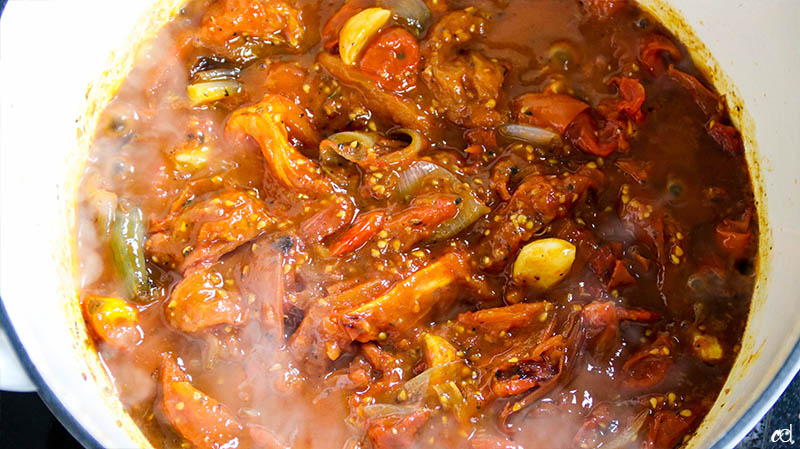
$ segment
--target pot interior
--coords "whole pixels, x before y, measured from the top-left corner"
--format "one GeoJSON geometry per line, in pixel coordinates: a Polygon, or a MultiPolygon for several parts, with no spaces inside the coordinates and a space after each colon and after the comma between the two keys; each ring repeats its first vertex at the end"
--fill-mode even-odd
{"type": "MultiPolygon", "coordinates": [[[[80,275],[76,267],[75,206],[77,187],[99,115],[119,87],[140,52],[181,7],[183,0],[167,0],[148,4],[144,2],[113,2],[112,8],[100,1],[77,2],[69,8],[56,2],[40,2],[50,9],[11,4],[3,19],[2,49],[4,58],[0,75],[4,80],[0,143],[3,149],[2,282],[0,286],[8,315],[40,379],[69,413],[87,429],[101,447],[150,447],[117,398],[114,388],[87,335],[77,300],[80,275]],[[60,14],[82,17],[84,28],[76,31],[69,45],[86,45],[86,63],[65,77],[59,89],[49,85],[47,76],[23,77],[6,64],[41,64],[9,43],[23,35],[27,23],[60,14]],[[59,105],[52,111],[59,119],[78,116],[76,141],[74,120],[44,136],[22,119],[39,113],[22,94],[7,86],[35,86],[38,81],[59,105]],[[9,151],[31,145],[31,135],[37,136],[33,148],[58,147],[58,157],[43,162],[34,151],[9,151]],[[15,167],[38,167],[45,186],[36,185],[15,167]],[[40,231],[43,238],[26,246],[14,236],[40,231]],[[94,17],[110,17],[104,26],[79,15],[83,12],[94,17]],[[36,225],[26,227],[18,218],[24,214],[36,225]],[[30,210],[31,201],[48,206],[45,210],[30,210]],[[39,266],[39,276],[20,268],[39,266]],[[14,194],[29,187],[30,198],[14,194]],[[36,297],[31,297],[31,285],[36,285],[36,297]],[[95,32],[109,37],[98,41],[95,32]],[[85,89],[85,79],[94,81],[85,89]],[[109,46],[117,49],[108,56],[109,46]]],[[[792,80],[800,78],[800,59],[792,46],[800,5],[785,1],[767,5],[744,4],[733,8],[726,2],[695,2],[691,0],[641,0],[642,6],[661,20],[689,49],[697,65],[705,69],[721,94],[725,95],[732,118],[743,135],[756,196],[760,230],[758,278],[742,349],[719,398],[688,446],[693,447],[730,446],[745,434],[791,379],[800,359],[796,344],[800,335],[800,321],[796,317],[796,292],[800,290],[800,280],[790,265],[800,253],[800,230],[797,226],[797,174],[800,170],[800,156],[789,150],[800,137],[800,129],[789,120],[797,111],[797,101],[785,97],[793,88],[792,80]],[[730,33],[734,30],[763,30],[758,40],[750,33],[730,33]]],[[[54,30],[66,30],[66,24],[47,18],[54,30]]],[[[46,48],[46,42],[32,42],[32,48],[46,48]]]]}

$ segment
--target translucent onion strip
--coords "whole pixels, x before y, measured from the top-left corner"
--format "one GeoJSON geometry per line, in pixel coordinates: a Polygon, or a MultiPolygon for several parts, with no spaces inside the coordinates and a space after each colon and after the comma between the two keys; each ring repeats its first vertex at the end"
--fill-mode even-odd
{"type": "Polygon", "coordinates": [[[242,87],[239,81],[231,79],[220,80],[194,83],[187,86],[187,95],[192,106],[197,106],[206,103],[217,101],[232,96],[239,95],[242,91],[242,87]]]}
{"type": "Polygon", "coordinates": [[[498,127],[499,133],[505,137],[537,145],[552,145],[560,142],[560,138],[558,134],[546,129],[528,125],[512,124],[505,124],[498,127]]]}
{"type": "Polygon", "coordinates": [[[333,151],[350,162],[359,163],[369,159],[369,151],[373,149],[377,141],[377,135],[370,133],[354,131],[348,131],[346,132],[340,132],[329,136],[320,143],[321,153],[327,151],[333,151]]]}
{"type": "Polygon", "coordinates": [[[234,68],[214,68],[216,69],[211,69],[200,71],[194,74],[194,82],[203,82],[214,81],[238,78],[239,70],[234,68]]]}
{"type": "Polygon", "coordinates": [[[392,11],[394,19],[398,23],[403,25],[419,37],[423,34],[431,23],[433,18],[432,13],[423,0],[382,0],[378,3],[383,7],[392,11]]]}
{"type": "Polygon", "coordinates": [[[441,224],[434,232],[434,238],[438,240],[443,240],[455,235],[463,230],[483,216],[489,213],[491,209],[476,199],[471,194],[467,194],[459,206],[458,214],[451,219],[441,224]]]}
{"type": "Polygon", "coordinates": [[[380,136],[375,133],[352,131],[336,133],[328,137],[320,143],[320,153],[323,154],[332,151],[347,160],[363,167],[372,166],[385,167],[400,164],[412,159],[425,148],[427,142],[423,136],[415,130],[405,129],[399,129],[390,133],[391,135],[404,134],[411,137],[411,142],[402,149],[381,155],[377,155],[380,136]]]}
{"type": "Polygon", "coordinates": [[[400,128],[391,132],[390,135],[404,134],[411,137],[411,142],[403,149],[385,155],[380,158],[381,162],[387,165],[393,165],[405,162],[413,158],[427,146],[427,140],[416,130],[404,128],[400,128]]]}
{"type": "MultiPolygon", "coordinates": [[[[425,161],[417,161],[400,174],[395,195],[398,199],[403,199],[414,193],[428,177],[438,177],[449,182],[454,186],[461,186],[462,182],[452,173],[439,165],[425,161]]],[[[441,224],[434,232],[434,238],[440,240],[448,238],[459,233],[481,217],[489,213],[490,209],[476,198],[471,192],[465,192],[462,198],[457,215],[453,218],[441,224]]]]}

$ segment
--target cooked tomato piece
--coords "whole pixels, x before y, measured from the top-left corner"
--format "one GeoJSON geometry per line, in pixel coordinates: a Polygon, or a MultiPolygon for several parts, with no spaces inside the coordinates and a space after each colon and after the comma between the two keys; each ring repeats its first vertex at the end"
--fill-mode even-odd
{"type": "Polygon", "coordinates": [[[639,389],[646,389],[651,388],[660,383],[666,376],[668,371],[673,364],[672,357],[673,345],[669,340],[669,338],[662,335],[649,345],[642,348],[628,359],[623,366],[623,372],[625,376],[624,384],[630,388],[639,389]]]}
{"type": "Polygon", "coordinates": [[[356,219],[355,223],[331,244],[331,255],[338,256],[348,253],[357,249],[364,245],[376,233],[380,230],[385,214],[383,211],[374,211],[363,215],[356,219]]]}
{"type": "Polygon", "coordinates": [[[506,397],[521,394],[547,383],[560,374],[563,362],[565,342],[563,336],[557,335],[546,340],[534,349],[532,354],[527,360],[520,360],[517,356],[500,365],[495,372],[492,381],[492,390],[498,397],[506,397]]]}
{"type": "Polygon", "coordinates": [[[238,446],[243,431],[243,427],[234,415],[227,410],[225,406],[195,388],[190,382],[188,374],[182,369],[174,357],[170,355],[164,355],[161,371],[161,381],[162,403],[163,412],[180,435],[185,438],[199,449],[221,449],[238,446]]]}
{"type": "Polygon", "coordinates": [[[718,95],[702,83],[695,77],[689,74],[674,68],[671,64],[666,71],[667,76],[683,87],[687,92],[691,94],[696,103],[704,113],[710,117],[717,115],[722,107],[718,95]]]}
{"type": "Polygon", "coordinates": [[[305,25],[302,19],[302,13],[288,2],[281,0],[220,0],[211,4],[203,18],[198,33],[199,37],[204,43],[223,49],[231,40],[241,36],[251,36],[273,44],[285,44],[294,49],[300,49],[305,31],[305,25]]]}
{"type": "Polygon", "coordinates": [[[611,289],[636,283],[636,279],[632,276],[623,262],[619,260],[616,260],[612,274],[611,278],[607,286],[610,290],[611,289]]]}
{"type": "Polygon", "coordinates": [[[528,93],[516,98],[513,105],[518,122],[540,127],[549,128],[561,134],[565,132],[567,128],[576,118],[580,113],[590,108],[588,104],[569,95],[548,93],[528,93]]]}
{"type": "Polygon", "coordinates": [[[424,110],[422,106],[412,99],[401,96],[383,89],[376,82],[357,67],[353,67],[346,64],[338,57],[327,53],[323,53],[318,56],[319,63],[336,78],[349,85],[353,86],[363,97],[365,104],[378,116],[389,119],[403,126],[419,130],[425,133],[430,133],[434,131],[437,125],[432,117],[424,110]]]}
{"type": "Polygon", "coordinates": [[[713,120],[708,129],[708,133],[721,148],[731,155],[737,155],[742,153],[744,149],[743,142],[740,133],[732,126],[723,124],[713,120]]]}
{"type": "Polygon", "coordinates": [[[571,123],[566,134],[568,138],[572,141],[583,151],[589,154],[602,157],[607,157],[617,149],[619,143],[615,136],[618,129],[613,127],[610,133],[606,132],[601,134],[597,131],[597,123],[589,113],[585,112],[578,115],[571,123]],[[611,138],[609,140],[609,134],[611,134],[611,138]]]}
{"type": "MultiPolygon", "coordinates": [[[[501,428],[507,428],[510,417],[536,402],[557,386],[558,382],[568,382],[572,374],[571,369],[571,362],[573,358],[578,357],[584,340],[584,333],[579,323],[579,314],[571,313],[563,323],[563,327],[560,332],[550,337],[546,337],[547,332],[553,331],[552,325],[546,328],[539,344],[524,356],[523,363],[531,361],[545,361],[551,366],[542,370],[538,369],[518,371],[496,371],[492,379],[497,381],[500,372],[499,381],[491,386],[495,392],[515,394],[522,391],[527,393],[520,399],[507,402],[503,410],[498,417],[498,422],[501,428]]],[[[520,360],[507,359],[499,368],[511,368],[520,360]]]]}
{"type": "Polygon", "coordinates": [[[249,248],[250,257],[241,268],[241,275],[237,284],[242,297],[248,303],[260,304],[260,313],[263,326],[278,336],[279,340],[284,337],[284,322],[286,318],[286,309],[284,305],[289,275],[284,270],[284,264],[287,259],[286,254],[295,248],[293,239],[288,236],[283,236],[272,242],[258,241],[249,248]]]}
{"type": "Polygon", "coordinates": [[[341,30],[347,20],[358,13],[370,4],[370,0],[349,0],[343,4],[341,8],[335,13],[331,17],[326,23],[322,29],[321,34],[321,38],[324,48],[329,51],[338,48],[339,36],[341,30]]]}
{"type": "Polygon", "coordinates": [[[499,197],[503,201],[509,201],[512,196],[509,190],[510,185],[514,177],[520,174],[520,167],[524,167],[525,163],[519,158],[513,155],[499,160],[493,166],[490,179],[490,185],[493,190],[499,197]]]}
{"type": "Polygon", "coordinates": [[[650,200],[642,198],[632,198],[627,201],[623,201],[621,205],[620,216],[621,221],[636,235],[640,242],[648,246],[658,259],[664,261],[668,256],[665,251],[665,247],[667,238],[665,228],[665,222],[662,210],[656,209],[650,200]]]}
{"type": "Polygon", "coordinates": [[[740,255],[746,248],[750,240],[751,234],[750,224],[752,213],[748,210],[740,219],[736,220],[728,218],[724,219],[721,223],[716,226],[716,239],[719,246],[731,255],[736,256],[740,255]]]}
{"type": "Polygon", "coordinates": [[[412,447],[415,435],[430,417],[431,411],[427,409],[420,409],[404,417],[390,416],[373,420],[369,425],[367,432],[368,436],[374,445],[375,449],[403,449],[412,447]]]}
{"type": "MultiPolygon", "coordinates": [[[[617,259],[612,249],[609,245],[585,245],[591,247],[591,256],[589,260],[589,265],[593,272],[599,276],[603,280],[607,280],[611,278],[614,269],[616,265],[617,259]]],[[[589,239],[584,237],[583,241],[587,241],[589,239]]]]}
{"type": "Polygon", "coordinates": [[[661,411],[655,414],[652,420],[645,444],[646,449],[670,449],[675,447],[681,440],[695,419],[695,415],[690,409],[686,409],[679,412],[669,411],[661,411]]]}
{"type": "Polygon", "coordinates": [[[400,242],[399,250],[407,250],[414,247],[417,243],[432,236],[439,225],[456,216],[458,209],[459,199],[452,195],[438,195],[430,197],[419,197],[414,199],[409,207],[387,218],[384,228],[392,239],[400,242]]]}
{"type": "Polygon", "coordinates": [[[457,288],[461,281],[465,280],[469,269],[466,265],[464,255],[451,251],[396,285],[385,294],[361,306],[345,311],[342,315],[342,324],[352,340],[362,342],[374,341],[392,336],[401,335],[410,330],[434,309],[451,303],[458,296],[457,288]],[[405,320],[398,321],[393,318],[400,316],[405,317],[405,320]]]}
{"type": "Polygon", "coordinates": [[[192,196],[178,199],[174,205],[175,211],[153,227],[153,233],[146,242],[145,248],[152,261],[172,268],[176,268],[182,271],[200,262],[214,262],[222,256],[266,231],[274,225],[275,219],[268,211],[266,205],[249,192],[242,189],[225,189],[201,199],[196,199],[192,196]]]}
{"type": "Polygon", "coordinates": [[[360,69],[385,89],[399,92],[403,92],[416,87],[420,60],[419,46],[415,38],[411,33],[400,27],[394,27],[385,31],[372,43],[365,50],[360,63],[360,69]]]}
{"type": "Polygon", "coordinates": [[[638,309],[631,309],[619,306],[608,300],[607,302],[594,302],[585,306],[582,311],[583,323],[586,337],[596,356],[603,358],[608,357],[613,349],[619,344],[620,337],[619,332],[620,321],[632,321],[642,323],[651,323],[656,321],[661,317],[654,312],[638,309]]]}
{"type": "Polygon", "coordinates": [[[619,98],[605,101],[598,105],[598,110],[607,118],[620,119],[619,114],[623,114],[635,122],[640,122],[644,120],[644,115],[641,109],[645,99],[645,90],[641,83],[635,79],[627,77],[615,77],[610,81],[617,86],[619,94],[619,98]]]}
{"type": "Polygon", "coordinates": [[[348,203],[344,204],[334,201],[332,204],[313,215],[301,225],[298,233],[305,241],[312,242],[319,242],[332,235],[342,228],[351,217],[352,211],[352,205],[348,203]]]}
{"type": "Polygon", "coordinates": [[[637,161],[626,159],[619,159],[614,163],[619,169],[634,179],[637,183],[644,184],[648,181],[650,174],[653,170],[653,166],[652,162],[644,161],[637,161]]]}
{"type": "Polygon", "coordinates": [[[238,289],[235,290],[225,285],[225,280],[222,274],[212,269],[204,268],[198,268],[188,273],[175,287],[166,306],[165,315],[170,325],[182,331],[191,333],[220,324],[240,325],[246,320],[246,309],[243,307],[238,289]]]}
{"type": "Polygon", "coordinates": [[[138,322],[138,311],[134,306],[119,298],[113,297],[102,297],[92,295],[84,299],[84,312],[91,329],[102,341],[119,350],[128,350],[140,343],[143,337],[143,332],[138,322]]]}
{"type": "Polygon", "coordinates": [[[290,112],[295,108],[294,104],[284,96],[276,94],[268,94],[256,105],[238,109],[227,119],[226,132],[236,140],[242,141],[246,135],[255,140],[274,175],[283,185],[304,191],[317,193],[322,192],[331,193],[331,181],[319,175],[319,169],[316,162],[305,156],[290,144],[287,126],[285,125],[286,117],[300,117],[290,112]]]}
{"type": "Polygon", "coordinates": [[[472,128],[464,131],[464,137],[466,141],[472,145],[478,145],[488,147],[493,147],[497,146],[497,134],[494,129],[476,128],[472,128]]]}
{"type": "Polygon", "coordinates": [[[564,176],[532,174],[525,178],[517,188],[508,202],[503,204],[494,212],[489,232],[479,245],[477,250],[480,262],[484,269],[497,271],[510,262],[510,258],[522,245],[555,219],[566,216],[574,206],[582,201],[588,191],[601,185],[605,177],[598,170],[588,167],[583,167],[576,173],[564,176]]]}
{"type": "Polygon", "coordinates": [[[401,384],[406,373],[409,370],[405,359],[387,351],[373,343],[367,343],[361,346],[361,349],[369,363],[375,371],[381,373],[379,382],[373,384],[370,390],[373,392],[378,392],[401,384]]]}
{"type": "Polygon", "coordinates": [[[458,316],[458,321],[466,326],[473,326],[480,327],[485,330],[498,333],[519,327],[524,327],[535,321],[547,316],[546,312],[552,309],[552,304],[545,302],[537,302],[533,303],[522,303],[501,307],[492,308],[463,313],[458,316]]]}
{"type": "Polygon", "coordinates": [[[610,81],[618,87],[618,98],[605,99],[598,104],[597,109],[598,118],[594,116],[588,111],[579,112],[567,125],[566,132],[566,137],[587,154],[606,157],[617,150],[625,151],[629,148],[628,135],[633,123],[643,122],[644,118],[641,108],[645,100],[645,89],[637,79],[623,77],[615,77],[610,81]]]}
{"type": "Polygon", "coordinates": [[[487,31],[487,23],[486,14],[474,7],[447,13],[430,30],[421,50],[424,63],[421,76],[435,98],[434,108],[452,122],[468,128],[481,127],[494,127],[500,123],[502,116],[497,107],[501,96],[502,87],[508,70],[507,66],[495,58],[489,58],[481,52],[473,49],[465,48],[470,42],[480,39],[487,31]]]}
{"type": "Polygon", "coordinates": [[[361,282],[353,287],[325,298],[325,302],[312,305],[308,310],[299,326],[289,340],[289,346],[293,356],[314,368],[325,367],[332,360],[336,360],[346,350],[350,349],[351,338],[340,323],[341,311],[362,305],[386,292],[392,284],[388,279],[372,279],[361,282]]]}
{"type": "Polygon", "coordinates": [[[683,87],[694,99],[699,108],[705,113],[709,120],[707,127],[708,133],[719,146],[730,155],[740,155],[743,151],[743,142],[739,131],[732,126],[720,123],[726,108],[722,98],[718,94],[707,87],[695,77],[679,70],[670,65],[667,71],[667,75],[683,87]]]}
{"type": "Polygon", "coordinates": [[[641,40],[639,52],[639,61],[654,75],[660,75],[666,67],[664,60],[665,55],[670,57],[673,61],[678,62],[682,59],[682,55],[680,51],[670,39],[660,34],[650,34],[641,40]]]}

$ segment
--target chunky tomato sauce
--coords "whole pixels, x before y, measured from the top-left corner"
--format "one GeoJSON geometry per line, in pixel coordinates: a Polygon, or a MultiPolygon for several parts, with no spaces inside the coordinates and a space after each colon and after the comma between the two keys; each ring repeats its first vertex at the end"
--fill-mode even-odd
{"type": "Polygon", "coordinates": [[[713,404],[737,355],[754,286],[758,233],[752,188],[738,131],[732,126],[724,103],[669,32],[630,2],[619,0],[325,0],[220,0],[190,2],[141,57],[101,119],[81,188],[79,232],[83,310],[90,333],[127,410],[156,448],[238,448],[674,448],[688,439],[713,404]]]}

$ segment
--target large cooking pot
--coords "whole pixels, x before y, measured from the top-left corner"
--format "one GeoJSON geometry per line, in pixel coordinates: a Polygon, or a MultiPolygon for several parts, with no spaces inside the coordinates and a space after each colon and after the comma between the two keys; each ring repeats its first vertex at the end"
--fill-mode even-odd
{"type": "MultiPolygon", "coordinates": [[[[137,51],[178,11],[183,0],[103,0],[39,1],[10,0],[0,23],[0,291],[2,302],[0,317],[16,354],[39,393],[63,424],[87,447],[151,447],[124,410],[105,371],[89,343],[76,299],[80,273],[75,269],[74,217],[77,179],[85,161],[96,118],[130,68],[137,51]]],[[[741,350],[723,392],[688,446],[731,448],[771,406],[800,367],[800,204],[800,165],[797,82],[800,78],[800,2],[793,0],[734,2],[727,0],[641,0],[642,5],[661,19],[690,49],[697,65],[706,69],[719,90],[726,95],[730,109],[745,138],[761,223],[759,273],[753,304],[741,350]]],[[[0,336],[0,389],[26,389],[26,380],[0,336]]]]}

